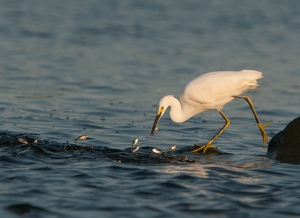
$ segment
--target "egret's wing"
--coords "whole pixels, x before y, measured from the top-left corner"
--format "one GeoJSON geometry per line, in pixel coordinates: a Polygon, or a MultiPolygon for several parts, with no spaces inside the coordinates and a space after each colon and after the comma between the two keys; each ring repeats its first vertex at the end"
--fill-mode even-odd
{"type": "Polygon", "coordinates": [[[239,95],[251,88],[258,88],[256,79],[262,78],[262,73],[257,71],[251,70],[244,70],[242,71],[225,71],[213,72],[202,75],[191,81],[186,87],[183,92],[181,96],[181,101],[194,101],[202,104],[206,104],[215,102],[220,101],[228,96],[239,95]]]}

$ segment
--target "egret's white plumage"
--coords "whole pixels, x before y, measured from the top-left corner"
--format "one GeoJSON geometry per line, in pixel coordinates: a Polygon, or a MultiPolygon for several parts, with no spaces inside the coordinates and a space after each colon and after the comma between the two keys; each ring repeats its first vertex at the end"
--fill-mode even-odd
{"type": "Polygon", "coordinates": [[[258,118],[250,98],[240,95],[250,89],[254,89],[259,87],[256,80],[263,78],[262,73],[254,70],[243,70],[241,71],[222,71],[207,73],[200,76],[188,83],[180,97],[180,101],[171,95],[164,96],[159,103],[159,108],[157,114],[150,136],[153,136],[157,123],[168,107],[170,107],[170,116],[173,121],[179,123],[183,122],[197,114],[207,110],[216,109],[223,117],[226,121],[226,123],[216,136],[205,145],[194,151],[204,149],[204,153],[208,147],[215,147],[209,145],[229,126],[230,122],[228,118],[221,112],[223,106],[237,97],[245,99],[249,104],[253,112],[263,137],[265,147],[265,140],[269,141],[263,128],[264,127],[270,124],[270,122],[264,126],[262,126],[258,118]]]}

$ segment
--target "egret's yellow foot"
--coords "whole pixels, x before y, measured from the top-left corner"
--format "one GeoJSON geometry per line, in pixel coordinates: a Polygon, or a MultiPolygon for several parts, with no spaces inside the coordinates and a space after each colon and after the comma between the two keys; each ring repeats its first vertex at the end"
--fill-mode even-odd
{"type": "Polygon", "coordinates": [[[193,145],[196,147],[201,147],[197,149],[192,151],[191,153],[193,153],[199,151],[203,149],[203,153],[205,153],[208,148],[215,148],[215,149],[218,147],[214,146],[210,146],[215,139],[230,125],[230,120],[225,116],[221,110],[218,110],[218,111],[224,119],[225,119],[226,123],[218,133],[205,145],[203,146],[195,144],[193,145]]]}
{"type": "Polygon", "coordinates": [[[263,126],[262,127],[261,123],[258,123],[258,126],[260,130],[261,134],[263,138],[264,146],[265,149],[266,145],[266,140],[269,144],[269,141],[266,133],[264,129],[266,126],[270,125],[272,121],[269,122],[263,126]]]}
{"type": "Polygon", "coordinates": [[[214,146],[210,146],[210,143],[206,143],[208,144],[202,146],[200,145],[194,144],[195,147],[201,147],[195,150],[191,151],[191,153],[194,153],[203,149],[203,153],[205,153],[208,148],[215,148],[215,149],[218,147],[214,146]]]}

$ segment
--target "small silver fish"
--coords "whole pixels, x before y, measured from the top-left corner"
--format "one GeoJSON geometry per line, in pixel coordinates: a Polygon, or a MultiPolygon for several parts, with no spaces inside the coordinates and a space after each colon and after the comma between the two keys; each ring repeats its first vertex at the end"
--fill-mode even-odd
{"type": "Polygon", "coordinates": [[[139,150],[140,146],[141,145],[136,146],[132,151],[132,153],[134,153],[139,150]]]}
{"type": "Polygon", "coordinates": [[[75,138],[75,142],[79,140],[83,140],[87,139],[88,135],[81,135],[83,136],[79,136],[76,140],[75,138]]]}
{"type": "Polygon", "coordinates": [[[151,150],[155,153],[159,154],[163,152],[163,151],[156,148],[154,148],[151,150]]]}
{"type": "Polygon", "coordinates": [[[173,146],[169,148],[166,152],[168,152],[168,151],[176,149],[176,147],[178,146],[174,145],[173,146]]]}
{"type": "Polygon", "coordinates": [[[19,142],[21,142],[27,144],[28,144],[27,140],[22,138],[18,138],[19,142]]]}
{"type": "Polygon", "coordinates": [[[132,152],[133,149],[133,147],[136,143],[137,145],[138,139],[139,138],[135,138],[132,143],[131,150],[132,152]]]}

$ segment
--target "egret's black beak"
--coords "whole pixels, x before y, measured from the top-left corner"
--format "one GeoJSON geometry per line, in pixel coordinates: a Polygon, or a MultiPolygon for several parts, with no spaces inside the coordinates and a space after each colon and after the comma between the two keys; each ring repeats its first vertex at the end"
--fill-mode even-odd
{"type": "Polygon", "coordinates": [[[155,131],[157,127],[157,125],[163,113],[164,108],[162,107],[158,112],[155,119],[151,132],[150,135],[151,138],[153,136],[155,131]]]}

